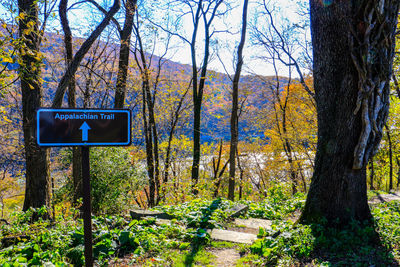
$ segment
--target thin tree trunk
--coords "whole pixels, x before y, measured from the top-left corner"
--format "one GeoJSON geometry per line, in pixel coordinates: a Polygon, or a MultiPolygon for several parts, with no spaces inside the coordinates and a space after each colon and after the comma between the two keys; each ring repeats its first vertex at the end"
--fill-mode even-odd
{"type": "Polygon", "coordinates": [[[280,88],[280,84],[279,77],[276,65],[274,60],[275,75],[276,83],[275,89],[272,85],[271,90],[275,97],[276,102],[273,107],[275,114],[275,118],[277,130],[280,139],[282,143],[282,148],[286,156],[287,160],[289,164],[289,177],[291,181],[292,185],[292,194],[297,193],[297,188],[298,184],[297,177],[297,171],[294,165],[293,154],[293,150],[290,141],[287,137],[287,106],[289,99],[290,95],[291,77],[291,72],[289,69],[289,80],[287,85],[287,94],[285,95],[283,100],[281,99],[280,88]],[[279,116],[277,107],[279,107],[279,111],[281,116],[279,116]]]}
{"type": "Polygon", "coordinates": [[[172,142],[174,135],[176,123],[176,120],[173,120],[173,122],[171,122],[171,127],[169,132],[167,149],[166,150],[165,164],[164,169],[164,174],[163,183],[165,186],[168,182],[169,171],[171,156],[171,152],[172,142]]]}
{"type": "Polygon", "coordinates": [[[217,164],[215,161],[215,159],[213,156],[213,173],[214,187],[215,187],[213,196],[215,199],[218,195],[220,185],[222,180],[222,176],[229,162],[229,160],[224,164],[221,170],[220,169],[222,157],[222,152],[223,140],[221,139],[219,143],[219,151],[217,160],[217,164]]]}
{"type": "Polygon", "coordinates": [[[164,186],[164,191],[162,194],[164,198],[166,194],[165,189],[165,187],[168,182],[169,172],[171,157],[171,153],[172,143],[175,133],[175,129],[179,119],[179,116],[183,106],[183,103],[189,90],[189,87],[182,96],[178,104],[176,111],[171,116],[171,121],[169,133],[168,138],[168,143],[166,151],[164,170],[163,184],[164,186]]]}
{"type": "Polygon", "coordinates": [[[139,30],[139,24],[134,24],[133,27],[136,33],[137,41],[139,47],[138,50],[140,54],[140,61],[135,53],[135,59],[141,73],[142,79],[143,118],[145,135],[147,164],[149,179],[149,206],[152,207],[158,203],[160,199],[160,180],[159,159],[158,136],[155,118],[154,105],[155,97],[152,95],[150,85],[151,81],[149,65],[152,64],[147,62],[139,30]]]}
{"type": "Polygon", "coordinates": [[[142,86],[142,106],[143,104],[142,112],[144,127],[146,150],[147,170],[149,178],[149,192],[148,203],[149,207],[153,207],[155,204],[155,198],[156,186],[154,174],[154,169],[153,148],[153,144],[152,137],[151,128],[148,121],[146,108],[147,109],[146,91],[145,87],[148,86],[147,81],[148,80],[144,80],[142,86]]]}
{"type": "Polygon", "coordinates": [[[375,190],[373,183],[374,181],[374,157],[371,157],[370,160],[370,190],[375,190]]]}
{"type": "MultiPolygon", "coordinates": [[[[196,188],[199,178],[199,173],[201,153],[201,115],[203,95],[205,84],[209,54],[209,47],[210,37],[206,35],[205,48],[203,64],[198,85],[193,87],[194,118],[193,131],[193,158],[192,173],[193,189],[192,191],[195,195],[199,192],[196,188]]],[[[197,77],[193,83],[193,84],[197,84],[197,77]]],[[[196,57],[194,53],[192,57],[196,57]]]]}
{"type": "Polygon", "coordinates": [[[389,191],[393,189],[393,160],[392,143],[389,128],[386,123],[385,125],[386,133],[388,140],[389,149],[388,154],[389,152],[389,191]]]}
{"type": "MultiPolygon", "coordinates": [[[[81,149],[78,147],[72,147],[72,167],[73,193],[73,203],[77,204],[79,199],[83,197],[82,182],[82,163],[81,149]]],[[[66,63],[67,67],[73,60],[73,55],[72,34],[67,16],[67,12],[68,0],[61,0],[59,6],[59,13],[62,27],[64,34],[64,42],[66,54],[66,63]]],[[[76,94],[75,73],[71,78],[68,84],[68,107],[72,108],[76,108],[76,94]]]]}
{"type": "Polygon", "coordinates": [[[120,46],[119,63],[117,79],[116,87],[115,96],[114,108],[123,108],[125,100],[126,94],[126,84],[128,72],[129,61],[131,36],[132,31],[133,27],[134,13],[136,9],[137,0],[127,0],[125,4],[125,20],[123,28],[120,34],[120,46]]]}
{"type": "Polygon", "coordinates": [[[244,171],[241,165],[239,154],[238,152],[236,153],[237,161],[238,168],[240,172],[240,177],[239,175],[240,179],[238,180],[240,180],[239,189],[239,200],[243,199],[242,198],[243,190],[243,183],[244,171]]]}
{"type": "MultiPolygon", "coordinates": [[[[192,179],[192,193],[197,195],[198,191],[196,187],[199,177],[200,151],[200,131],[201,123],[200,125],[201,107],[201,102],[202,98],[198,94],[202,92],[198,88],[198,74],[196,56],[196,40],[200,17],[200,13],[202,4],[202,0],[200,0],[198,4],[196,12],[194,18],[194,27],[190,44],[191,53],[192,69],[192,78],[193,82],[192,87],[193,95],[192,93],[193,103],[193,160],[191,173],[192,179]]],[[[203,78],[205,79],[205,77],[200,77],[200,79],[203,78]]]]}
{"type": "Polygon", "coordinates": [[[400,161],[398,157],[396,157],[397,167],[398,165],[397,180],[397,189],[399,189],[400,183],[400,161]]]}
{"type": "Polygon", "coordinates": [[[212,9],[210,6],[213,1],[209,1],[209,5],[204,11],[203,6],[203,1],[201,0],[198,3],[196,13],[194,16],[194,28],[190,44],[191,50],[192,67],[193,89],[194,118],[193,119],[193,152],[192,175],[192,194],[197,195],[198,191],[196,187],[199,179],[199,173],[201,153],[201,114],[203,95],[205,84],[210,53],[210,42],[212,34],[210,30],[211,25],[217,13],[218,7],[222,4],[222,0],[215,1],[215,5],[212,9]],[[197,33],[199,25],[199,21],[202,16],[204,23],[204,51],[202,63],[199,80],[198,81],[196,57],[196,43],[197,33]],[[211,13],[209,18],[207,18],[207,12],[211,13]]]}
{"type": "MultiPolygon", "coordinates": [[[[154,179],[156,188],[155,188],[157,196],[155,204],[157,205],[160,199],[160,175],[159,160],[158,133],[156,125],[154,107],[154,100],[150,91],[150,87],[145,87],[147,104],[148,108],[149,124],[152,141],[153,149],[152,148],[153,153],[154,175],[154,179]]],[[[149,77],[146,78],[149,79],[149,77]]]]}
{"type": "Polygon", "coordinates": [[[196,187],[197,184],[199,179],[199,169],[201,152],[200,151],[201,147],[200,143],[201,137],[200,132],[201,126],[201,105],[198,100],[194,100],[194,114],[193,135],[193,154],[192,175],[192,193],[196,195],[197,195],[198,191],[196,187]]]}
{"type": "MultiPolygon", "coordinates": [[[[290,174],[289,176],[291,180],[292,184],[292,193],[293,195],[297,193],[298,181],[297,175],[297,171],[295,167],[292,153],[292,148],[289,142],[285,136],[284,150],[289,162],[290,170],[289,169],[290,174]]],[[[284,126],[284,134],[286,137],[286,130],[284,126]]]]}
{"type": "Polygon", "coordinates": [[[162,193],[162,199],[165,199],[166,195],[167,186],[169,178],[169,172],[171,156],[171,151],[172,143],[174,132],[175,131],[171,129],[169,133],[168,142],[167,149],[166,147],[166,152],[164,168],[163,184],[162,193]]]}
{"type": "Polygon", "coordinates": [[[238,47],[237,56],[237,63],[233,80],[232,87],[232,98],[231,125],[231,140],[230,144],[229,165],[229,171],[228,194],[228,199],[234,200],[235,185],[235,181],[236,163],[235,161],[238,147],[238,111],[239,107],[238,103],[239,91],[239,83],[241,71],[243,63],[243,51],[245,43],[247,23],[247,14],[248,0],[244,0],[243,12],[242,17],[242,26],[241,39],[238,47]]]}

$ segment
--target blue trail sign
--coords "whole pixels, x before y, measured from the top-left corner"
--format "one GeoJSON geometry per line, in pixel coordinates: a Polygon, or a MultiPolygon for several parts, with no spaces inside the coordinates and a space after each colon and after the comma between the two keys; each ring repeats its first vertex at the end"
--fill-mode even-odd
{"type": "Polygon", "coordinates": [[[37,110],[37,138],[39,146],[118,146],[129,145],[131,142],[131,114],[129,110],[121,109],[49,109],[43,108],[37,110]]]}
{"type": "Polygon", "coordinates": [[[91,221],[90,178],[90,169],[89,146],[118,146],[129,145],[131,142],[131,114],[129,110],[119,109],[110,109],[106,110],[94,109],[50,109],[42,108],[37,110],[37,125],[37,141],[39,146],[46,146],[50,147],[59,146],[81,146],[82,156],[82,172],[83,206],[85,250],[85,262],[86,266],[93,266],[92,234],[91,221]]]}

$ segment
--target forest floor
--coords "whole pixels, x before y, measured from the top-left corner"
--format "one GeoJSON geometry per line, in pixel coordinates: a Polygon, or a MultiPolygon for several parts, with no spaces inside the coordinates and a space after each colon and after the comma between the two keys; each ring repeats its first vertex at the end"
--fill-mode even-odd
{"type": "MultiPolygon", "coordinates": [[[[218,236],[214,236],[214,239],[218,240],[223,240],[235,243],[241,243],[241,239],[238,237],[244,232],[255,235],[254,236],[255,239],[256,237],[255,231],[258,232],[259,227],[263,227],[265,229],[271,229],[271,220],[253,219],[244,220],[236,219],[235,221],[236,225],[242,224],[242,228],[230,229],[234,232],[229,232],[224,239],[223,232],[218,236]]],[[[210,251],[216,256],[215,261],[213,266],[220,267],[224,267],[237,266],[237,262],[241,257],[241,256],[237,249],[227,248],[217,249],[219,250],[210,251]]],[[[393,191],[395,192],[380,194],[382,193],[375,192],[376,196],[371,197],[368,202],[371,205],[394,201],[400,201],[400,191],[393,191]]],[[[288,219],[296,221],[301,212],[297,212],[291,215],[288,219]]],[[[249,241],[251,238],[249,235],[249,241]]],[[[210,236],[213,238],[213,235],[210,236]]]]}
{"type": "MultiPolygon", "coordinates": [[[[385,193],[381,191],[368,191],[368,197],[370,206],[375,222],[374,226],[365,223],[353,222],[343,229],[330,228],[323,222],[311,225],[296,224],[305,201],[305,193],[291,195],[276,187],[261,201],[253,201],[243,200],[235,202],[220,198],[214,199],[197,199],[176,205],[155,207],[151,210],[132,210],[127,215],[92,216],[93,238],[93,251],[97,266],[194,266],[214,266],[218,267],[241,266],[400,266],[400,192],[385,193]]],[[[84,266],[83,244],[84,234],[81,220],[76,218],[76,210],[60,208],[53,221],[47,220],[32,221],[32,212],[16,212],[8,223],[0,225],[0,266],[43,266],[50,262],[54,266],[84,266]]]]}
{"type": "MultiPolygon", "coordinates": [[[[220,267],[243,266],[257,266],[260,264],[241,261],[240,260],[245,253],[241,251],[242,247],[237,244],[253,244],[257,237],[260,227],[264,228],[267,231],[272,231],[272,220],[258,219],[257,218],[241,219],[236,218],[230,223],[224,226],[223,229],[214,229],[209,231],[211,239],[214,241],[205,250],[210,253],[209,256],[211,263],[204,265],[200,263],[189,266],[211,266],[220,267]],[[216,243],[218,247],[214,247],[216,243]]],[[[372,198],[370,195],[368,203],[374,205],[394,201],[400,201],[400,191],[396,191],[389,193],[374,192],[372,198]]],[[[285,219],[293,222],[297,221],[301,211],[296,211],[285,219]]],[[[314,266],[314,263],[309,264],[306,266],[314,266]]],[[[163,220],[164,223],[169,221],[163,220]]],[[[122,265],[114,265],[118,267],[122,265]]]]}

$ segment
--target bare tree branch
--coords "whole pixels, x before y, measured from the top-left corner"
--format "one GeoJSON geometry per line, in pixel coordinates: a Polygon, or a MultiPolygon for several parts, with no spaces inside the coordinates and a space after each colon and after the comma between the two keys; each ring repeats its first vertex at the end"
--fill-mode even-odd
{"type": "Polygon", "coordinates": [[[103,20],[85,41],[75,55],[72,62],[69,65],[64,75],[61,79],[56,91],[53,101],[52,106],[54,108],[58,108],[62,106],[64,95],[70,79],[76,71],[80,63],[94,42],[99,36],[105,28],[109,23],[113,16],[116,14],[120,7],[120,0],[114,0],[114,4],[103,20]]]}

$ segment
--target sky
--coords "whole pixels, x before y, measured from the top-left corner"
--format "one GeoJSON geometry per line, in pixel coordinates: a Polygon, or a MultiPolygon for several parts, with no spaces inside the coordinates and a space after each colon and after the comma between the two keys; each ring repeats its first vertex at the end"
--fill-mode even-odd
{"type": "MultiPolygon", "coordinates": [[[[219,58],[215,56],[215,51],[212,55],[209,68],[220,72],[233,74],[233,56],[235,55],[236,47],[240,39],[239,32],[241,28],[241,21],[243,1],[236,0],[232,2],[235,7],[224,21],[220,20],[215,20],[214,22],[218,30],[228,27],[231,32],[236,32],[236,34],[227,34],[219,33],[214,36],[218,39],[213,38],[213,43],[218,42],[218,50],[219,58]],[[220,64],[222,60],[225,64],[220,64]]],[[[267,26],[267,18],[256,14],[263,8],[260,5],[261,0],[250,0],[249,4],[248,19],[248,28],[247,32],[246,45],[244,49],[244,64],[242,74],[274,75],[274,70],[272,64],[264,59],[259,59],[260,56],[266,56],[265,50],[253,45],[253,39],[251,35],[253,25],[257,22],[257,26],[267,26]]],[[[92,6],[87,4],[77,6],[69,11],[68,16],[75,36],[83,37],[90,32],[101,19],[102,15],[98,13],[98,18],[93,19],[92,6]]],[[[297,1],[285,0],[268,0],[268,7],[274,7],[274,14],[276,23],[278,28],[285,24],[285,19],[291,23],[298,23],[305,18],[295,13],[298,10],[297,1]]],[[[177,38],[173,38],[172,44],[168,56],[171,60],[185,64],[191,64],[191,56],[188,44],[183,43],[177,38]]],[[[59,24],[57,3],[54,10],[54,18],[51,17],[46,30],[62,32],[59,24]]],[[[192,29],[191,19],[185,16],[182,20],[182,27],[181,31],[187,32],[186,36],[190,36],[192,29]]],[[[9,0],[0,0],[0,19],[7,20],[11,13],[3,6],[9,0]]],[[[158,10],[152,14],[155,20],[161,20],[168,15],[158,10]]],[[[288,68],[279,63],[280,75],[288,76],[288,68]]],[[[155,51],[162,54],[163,48],[162,41],[157,41],[158,46],[155,51]]],[[[203,42],[200,37],[198,41],[200,51],[202,51],[203,42]]],[[[202,56],[200,52],[197,61],[201,62],[202,56]]],[[[112,0],[97,0],[108,2],[110,7],[112,0]]],[[[70,0],[70,4],[78,1],[80,0],[70,0]]],[[[112,26],[107,28],[112,31],[112,26]]],[[[153,0],[153,4],[159,1],[153,0]]],[[[199,29],[200,34],[203,29],[199,29]]]]}

